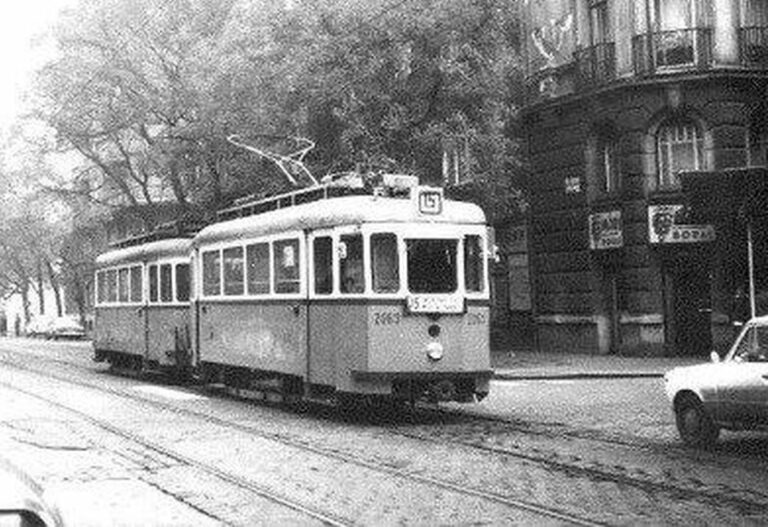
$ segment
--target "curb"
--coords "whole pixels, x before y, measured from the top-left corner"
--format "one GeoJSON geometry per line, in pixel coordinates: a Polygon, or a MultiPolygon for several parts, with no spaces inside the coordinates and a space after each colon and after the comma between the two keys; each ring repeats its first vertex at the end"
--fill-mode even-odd
{"type": "Polygon", "coordinates": [[[533,373],[529,374],[523,373],[494,373],[493,380],[552,380],[605,379],[640,378],[662,378],[665,373],[655,372],[585,372],[583,373],[533,373]]]}

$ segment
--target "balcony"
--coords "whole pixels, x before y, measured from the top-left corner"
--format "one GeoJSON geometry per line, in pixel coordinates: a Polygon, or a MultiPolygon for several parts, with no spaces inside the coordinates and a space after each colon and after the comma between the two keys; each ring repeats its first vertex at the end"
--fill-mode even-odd
{"type": "Polygon", "coordinates": [[[741,28],[739,32],[740,60],[743,66],[750,68],[768,69],[768,27],[759,26],[741,28]]]}
{"type": "Polygon", "coordinates": [[[577,70],[576,81],[578,89],[589,89],[609,82],[615,79],[616,68],[614,43],[603,43],[591,47],[577,50],[574,54],[577,70]]]}
{"type": "Polygon", "coordinates": [[[635,36],[632,41],[634,68],[636,76],[647,76],[661,73],[697,69],[706,69],[712,65],[712,31],[708,28],[691,28],[686,29],[658,32],[635,36]]]}

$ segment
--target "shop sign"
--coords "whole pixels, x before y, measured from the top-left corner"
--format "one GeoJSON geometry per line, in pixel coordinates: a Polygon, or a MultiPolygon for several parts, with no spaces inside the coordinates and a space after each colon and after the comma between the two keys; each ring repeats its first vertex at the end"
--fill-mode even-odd
{"type": "Polygon", "coordinates": [[[706,224],[693,224],[687,223],[687,210],[684,205],[650,205],[648,209],[648,218],[649,240],[651,244],[669,244],[710,242],[714,240],[716,236],[714,226],[706,224]]]}
{"type": "Polygon", "coordinates": [[[566,177],[564,181],[565,191],[566,194],[576,194],[581,192],[581,178],[577,176],[572,176],[570,177],[566,177]]]}
{"type": "Polygon", "coordinates": [[[589,225],[590,249],[595,250],[599,250],[619,248],[623,247],[623,233],[621,213],[619,210],[589,214],[589,225]]]}

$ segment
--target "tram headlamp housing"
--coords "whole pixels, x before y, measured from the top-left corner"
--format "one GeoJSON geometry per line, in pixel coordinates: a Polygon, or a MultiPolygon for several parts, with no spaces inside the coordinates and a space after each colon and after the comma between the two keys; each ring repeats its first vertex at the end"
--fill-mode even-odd
{"type": "Polygon", "coordinates": [[[444,348],[442,344],[438,342],[430,342],[426,347],[427,356],[431,361],[436,361],[440,360],[443,356],[444,352],[444,348]]]}

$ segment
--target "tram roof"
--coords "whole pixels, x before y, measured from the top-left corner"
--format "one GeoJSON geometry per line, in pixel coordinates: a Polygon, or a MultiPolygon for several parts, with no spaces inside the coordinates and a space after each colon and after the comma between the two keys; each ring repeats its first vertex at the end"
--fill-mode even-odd
{"type": "Polygon", "coordinates": [[[97,257],[96,262],[97,267],[105,267],[115,265],[139,262],[152,259],[180,257],[189,255],[192,240],[188,238],[170,238],[151,242],[144,244],[113,250],[105,253],[97,257]]]}
{"type": "Polygon", "coordinates": [[[448,200],[444,200],[442,212],[437,215],[419,215],[410,199],[401,199],[371,196],[349,196],[318,201],[222,222],[210,225],[202,230],[195,236],[193,245],[198,246],[202,244],[299,230],[328,228],[336,226],[377,223],[465,224],[484,225],[487,221],[481,208],[470,203],[448,200]]]}

